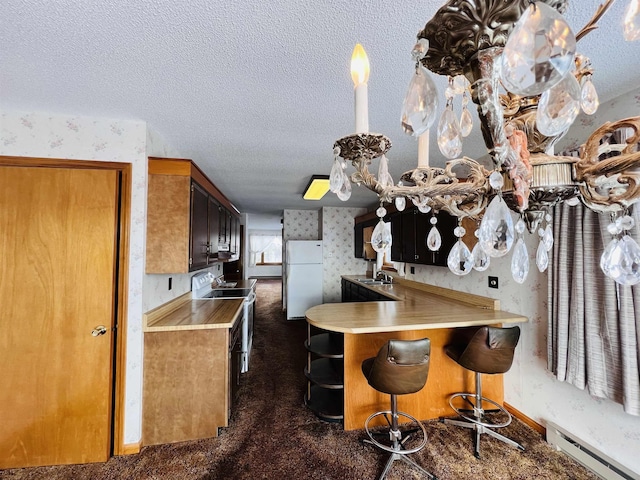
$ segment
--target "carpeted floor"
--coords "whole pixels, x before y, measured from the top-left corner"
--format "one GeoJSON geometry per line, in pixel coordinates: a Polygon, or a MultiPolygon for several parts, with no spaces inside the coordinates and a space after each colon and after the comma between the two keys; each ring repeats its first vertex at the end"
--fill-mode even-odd
{"type": "MultiPolygon", "coordinates": [[[[110,479],[152,480],[283,479],[356,480],[378,478],[386,461],[387,455],[361,442],[364,431],[344,432],[339,424],[321,422],[303,404],[306,382],[303,372],[307,356],[303,344],[306,335],[305,321],[286,321],[281,311],[281,286],[278,280],[262,280],[258,283],[255,334],[250,371],[244,375],[236,406],[228,428],[222,430],[219,437],[184,443],[146,447],[137,455],[115,457],[103,464],[44,467],[0,471],[0,479],[22,480],[41,479],[110,479]]],[[[520,452],[486,436],[482,439],[482,460],[473,456],[471,433],[467,430],[445,425],[436,420],[426,422],[429,439],[427,446],[412,457],[441,480],[484,479],[526,480],[535,479],[555,479],[596,480],[597,477],[546,444],[539,434],[518,421],[500,431],[522,444],[527,451],[520,452]]],[[[391,480],[421,478],[408,467],[397,461],[387,478],[391,480]]]]}

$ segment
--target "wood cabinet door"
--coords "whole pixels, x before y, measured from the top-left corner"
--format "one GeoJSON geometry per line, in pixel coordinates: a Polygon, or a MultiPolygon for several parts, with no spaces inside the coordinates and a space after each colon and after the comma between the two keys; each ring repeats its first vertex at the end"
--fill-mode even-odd
{"type": "Polygon", "coordinates": [[[118,246],[119,173],[109,170],[24,167],[0,167],[0,255],[3,260],[0,272],[0,351],[3,359],[0,380],[0,469],[42,465],[84,463],[106,461],[110,455],[112,403],[115,286],[118,246]],[[101,324],[105,333],[93,337],[92,332],[101,324]]]}
{"type": "Polygon", "coordinates": [[[208,246],[209,240],[208,209],[209,197],[207,191],[195,182],[192,182],[191,203],[191,219],[190,252],[191,263],[190,264],[190,270],[196,270],[206,267],[208,263],[208,246]]]}
{"type": "Polygon", "coordinates": [[[209,264],[217,261],[219,233],[219,218],[220,214],[219,209],[219,205],[213,197],[209,196],[208,203],[208,228],[209,250],[210,254],[209,259],[209,264]]]}

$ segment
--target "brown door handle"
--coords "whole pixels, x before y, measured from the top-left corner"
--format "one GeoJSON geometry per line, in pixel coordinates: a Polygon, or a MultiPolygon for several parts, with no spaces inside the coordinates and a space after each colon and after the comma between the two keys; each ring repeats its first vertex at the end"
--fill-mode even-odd
{"type": "Polygon", "coordinates": [[[105,326],[101,325],[98,325],[92,330],[91,335],[95,337],[106,334],[107,330],[105,326]]]}

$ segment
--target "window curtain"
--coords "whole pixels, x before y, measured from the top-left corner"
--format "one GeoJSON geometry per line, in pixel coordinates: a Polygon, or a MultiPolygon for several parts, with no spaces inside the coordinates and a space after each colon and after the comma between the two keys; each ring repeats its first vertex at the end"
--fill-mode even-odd
{"type": "Polygon", "coordinates": [[[278,237],[274,235],[261,235],[253,234],[249,236],[250,250],[250,266],[256,266],[261,254],[273,243],[277,241],[278,237]]]}
{"type": "MultiPolygon", "coordinates": [[[[593,396],[612,400],[623,405],[625,413],[640,416],[640,286],[626,287],[618,284],[604,275],[599,267],[600,257],[611,237],[606,228],[611,221],[610,216],[595,213],[581,204],[574,207],[562,203],[554,209],[554,233],[553,266],[549,275],[548,367],[559,380],[587,390],[593,396]]],[[[629,233],[636,241],[640,241],[640,208],[635,208],[631,214],[635,220],[636,225],[629,233]]]]}

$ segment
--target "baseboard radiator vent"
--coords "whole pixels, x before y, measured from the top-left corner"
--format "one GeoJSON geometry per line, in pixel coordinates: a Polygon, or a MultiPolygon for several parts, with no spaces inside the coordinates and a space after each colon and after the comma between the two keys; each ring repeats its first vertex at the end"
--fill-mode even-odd
{"type": "Polygon", "coordinates": [[[549,444],[568,455],[603,479],[608,480],[640,480],[640,474],[631,471],[618,463],[593,447],[578,439],[565,430],[553,423],[549,422],[546,427],[546,439],[549,444]]]}

